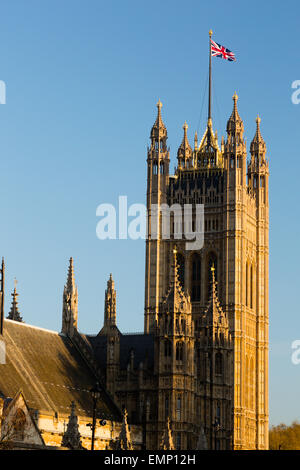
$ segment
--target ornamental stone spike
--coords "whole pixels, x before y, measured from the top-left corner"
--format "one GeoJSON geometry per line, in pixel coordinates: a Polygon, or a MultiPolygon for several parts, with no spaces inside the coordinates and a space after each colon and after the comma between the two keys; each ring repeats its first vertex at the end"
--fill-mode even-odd
{"type": "Polygon", "coordinates": [[[15,278],[14,286],[14,290],[12,294],[12,303],[10,311],[7,317],[7,319],[13,320],[15,321],[22,322],[22,318],[18,309],[18,303],[17,298],[19,294],[18,294],[16,289],[17,283],[16,279],[15,278]]]}
{"type": "Polygon", "coordinates": [[[124,409],[123,418],[120,434],[117,440],[116,445],[116,449],[119,450],[133,450],[133,447],[130,433],[127,420],[127,411],[128,410],[124,409]]]}
{"type": "Polygon", "coordinates": [[[79,430],[78,422],[78,418],[76,414],[76,406],[74,400],[71,403],[71,412],[68,423],[66,431],[64,432],[61,444],[62,447],[66,447],[73,450],[79,450],[83,449],[81,442],[81,436],[79,430]]]}
{"type": "Polygon", "coordinates": [[[64,287],[63,295],[62,328],[62,333],[66,334],[71,337],[73,334],[75,329],[77,329],[78,311],[78,291],[75,282],[73,260],[72,256],[69,261],[68,273],[67,277],[67,281],[64,287]]]}
{"type": "Polygon", "coordinates": [[[160,445],[160,449],[163,450],[175,450],[174,444],[173,441],[172,434],[170,426],[170,418],[168,417],[166,425],[162,438],[160,445]]]}

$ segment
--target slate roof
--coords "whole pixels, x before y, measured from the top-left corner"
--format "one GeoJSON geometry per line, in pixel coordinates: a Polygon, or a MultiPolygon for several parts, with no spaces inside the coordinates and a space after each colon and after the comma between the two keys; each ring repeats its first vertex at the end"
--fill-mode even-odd
{"type": "MultiPolygon", "coordinates": [[[[154,363],[154,337],[150,334],[120,334],[120,364],[121,370],[126,370],[130,357],[131,350],[134,350],[134,369],[138,369],[140,362],[145,364],[145,360],[149,369],[153,369],[154,363]]],[[[104,370],[106,367],[106,350],[107,340],[105,335],[85,335],[84,337],[90,345],[94,353],[94,355],[100,366],[104,370]]]]}
{"type": "MultiPolygon", "coordinates": [[[[3,334],[6,347],[6,364],[0,364],[0,394],[3,398],[12,397],[21,389],[30,408],[43,411],[69,414],[71,400],[76,402],[78,415],[92,417],[92,401],[89,391],[95,384],[97,380],[71,341],[66,337],[54,332],[10,320],[5,320],[3,334]]],[[[104,390],[101,397],[98,401],[98,417],[104,416],[115,421],[123,421],[119,410],[104,390]]]]}

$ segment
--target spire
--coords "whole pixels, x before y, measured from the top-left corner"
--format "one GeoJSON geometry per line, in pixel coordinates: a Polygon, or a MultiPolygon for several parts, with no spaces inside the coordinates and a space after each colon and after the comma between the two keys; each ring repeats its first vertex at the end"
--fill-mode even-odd
{"type": "Polygon", "coordinates": [[[243,122],[238,112],[237,106],[238,96],[235,92],[232,98],[234,103],[233,105],[233,109],[230,117],[227,123],[227,133],[230,134],[235,134],[236,132],[240,132],[242,133],[241,138],[244,130],[243,126],[243,122]]]}
{"type": "Polygon", "coordinates": [[[237,151],[242,154],[246,155],[246,147],[244,137],[244,127],[243,122],[238,112],[237,105],[238,97],[236,93],[234,93],[233,98],[233,109],[230,117],[227,123],[227,140],[224,149],[227,155],[231,155],[237,151]]]}
{"type": "Polygon", "coordinates": [[[69,291],[75,291],[75,283],[74,272],[73,259],[72,256],[69,260],[69,265],[68,272],[67,283],[66,285],[69,291]]]}
{"type": "Polygon", "coordinates": [[[157,105],[157,117],[155,122],[151,130],[151,133],[150,137],[153,143],[153,141],[163,140],[166,141],[167,137],[167,132],[166,127],[162,119],[161,113],[162,103],[159,98],[157,105]]]}
{"type": "Polygon", "coordinates": [[[2,256],[2,261],[0,273],[1,274],[1,278],[0,283],[1,281],[0,288],[0,335],[4,334],[3,333],[4,313],[4,294],[5,274],[5,268],[4,259],[2,256]]]}
{"type": "Polygon", "coordinates": [[[231,116],[232,119],[236,121],[241,119],[238,112],[237,106],[238,96],[236,92],[235,92],[232,98],[234,103],[233,110],[231,116]]]}
{"type": "Polygon", "coordinates": [[[127,421],[127,411],[128,410],[124,409],[123,418],[120,434],[117,440],[116,445],[116,450],[133,450],[133,446],[132,444],[131,437],[127,421]]]}
{"type": "Polygon", "coordinates": [[[198,136],[197,131],[195,131],[194,142],[194,149],[196,150],[198,146],[198,136]]]}
{"type": "Polygon", "coordinates": [[[262,154],[264,157],[266,150],[266,146],[261,134],[260,127],[261,118],[257,115],[256,122],[256,132],[250,146],[250,150],[251,154],[256,154],[254,155],[262,154]]]}
{"type": "Polygon", "coordinates": [[[8,319],[20,322],[22,322],[22,318],[20,315],[18,308],[18,303],[17,298],[19,294],[17,292],[16,288],[17,284],[17,280],[15,278],[14,285],[14,290],[12,294],[11,294],[13,299],[12,302],[11,309],[7,317],[8,319]]]}
{"type": "Polygon", "coordinates": [[[215,277],[215,269],[214,264],[211,268],[212,277],[211,286],[211,292],[210,297],[208,301],[207,307],[203,315],[206,316],[207,321],[211,324],[221,324],[226,327],[228,323],[227,318],[220,305],[217,293],[217,283],[215,277]]]}
{"type": "Polygon", "coordinates": [[[83,449],[81,442],[81,436],[79,431],[78,420],[76,413],[76,406],[74,400],[71,403],[71,412],[68,423],[67,428],[63,435],[61,445],[62,447],[66,447],[73,450],[79,450],[83,449]]]}
{"type": "Polygon", "coordinates": [[[105,298],[104,321],[104,328],[117,326],[116,325],[116,291],[114,286],[114,282],[111,273],[109,279],[107,282],[107,288],[105,292],[105,298]]]}
{"type": "Polygon", "coordinates": [[[173,261],[171,267],[170,286],[174,288],[175,291],[179,291],[181,290],[181,286],[179,280],[178,270],[177,255],[177,250],[176,245],[173,250],[173,261]]]}
{"type": "Polygon", "coordinates": [[[169,417],[168,417],[166,425],[162,438],[160,445],[160,450],[175,450],[175,449],[173,441],[172,434],[170,426],[170,421],[169,417]]]}
{"type": "Polygon", "coordinates": [[[78,292],[77,287],[75,284],[73,260],[72,256],[69,261],[67,280],[65,287],[64,285],[63,300],[62,327],[62,333],[72,336],[74,329],[77,329],[78,305],[78,292]]]}
{"type": "Polygon", "coordinates": [[[191,311],[191,306],[190,299],[189,295],[186,295],[182,288],[181,284],[180,284],[178,271],[179,267],[177,261],[177,251],[176,246],[173,250],[173,261],[171,265],[170,278],[169,288],[167,293],[162,302],[162,310],[166,309],[170,311],[176,312],[183,309],[188,313],[191,311]]]}
{"type": "Polygon", "coordinates": [[[191,159],[192,155],[192,149],[190,145],[188,140],[187,133],[188,126],[186,122],[186,120],[183,126],[184,133],[181,145],[180,146],[177,153],[178,163],[179,168],[183,167],[182,166],[186,168],[187,166],[187,161],[191,159]]]}

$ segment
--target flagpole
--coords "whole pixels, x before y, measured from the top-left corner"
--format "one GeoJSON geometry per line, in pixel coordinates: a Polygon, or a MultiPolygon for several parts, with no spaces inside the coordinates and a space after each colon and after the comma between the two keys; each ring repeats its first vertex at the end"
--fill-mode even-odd
{"type": "Polygon", "coordinates": [[[208,119],[211,119],[211,96],[212,82],[211,57],[211,44],[212,30],[210,30],[209,33],[209,92],[208,111],[208,119]]]}

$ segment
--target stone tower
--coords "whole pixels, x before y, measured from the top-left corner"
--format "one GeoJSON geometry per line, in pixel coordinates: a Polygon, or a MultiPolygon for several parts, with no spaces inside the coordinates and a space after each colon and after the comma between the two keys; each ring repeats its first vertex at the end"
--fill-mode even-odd
{"type": "Polygon", "coordinates": [[[168,291],[160,304],[155,335],[156,346],[155,351],[155,373],[157,377],[158,396],[157,413],[157,446],[159,445],[166,421],[170,420],[175,437],[176,448],[189,449],[193,448],[194,437],[198,430],[194,417],[196,382],[194,363],[194,346],[195,340],[190,297],[183,292],[179,280],[177,258],[177,252],[174,248],[170,276],[170,282],[168,291]]]}
{"type": "Polygon", "coordinates": [[[116,324],[116,291],[112,275],[111,273],[109,279],[107,282],[107,288],[105,291],[104,316],[104,324],[98,335],[102,336],[106,336],[106,382],[107,390],[113,395],[115,394],[116,386],[116,382],[119,373],[120,353],[120,333],[116,324]]]}
{"type": "Polygon", "coordinates": [[[78,308],[78,292],[77,287],[75,284],[74,272],[73,261],[72,256],[69,261],[69,266],[68,271],[67,282],[64,287],[63,298],[62,325],[62,333],[72,337],[74,333],[74,330],[77,330],[78,308]]]}
{"type": "Polygon", "coordinates": [[[116,326],[116,293],[113,279],[111,273],[109,279],[107,282],[107,288],[105,292],[104,318],[104,324],[102,329],[100,333],[103,333],[110,330],[111,328],[116,326]]]}
{"type": "Polygon", "coordinates": [[[167,130],[162,120],[161,113],[162,104],[159,99],[157,105],[158,111],[156,120],[152,128],[150,137],[151,143],[147,153],[147,209],[153,208],[153,212],[148,211],[148,237],[146,241],[146,256],[145,275],[146,279],[145,288],[145,332],[152,331],[158,312],[158,307],[163,295],[165,295],[167,286],[166,281],[168,274],[168,267],[165,263],[166,255],[166,245],[161,240],[161,215],[159,211],[155,210],[155,206],[159,207],[163,204],[167,204],[167,192],[169,181],[169,150],[167,147],[167,130]]]}
{"type": "Polygon", "coordinates": [[[215,267],[211,266],[212,277],[211,284],[211,292],[206,309],[196,322],[196,331],[197,343],[196,358],[198,383],[197,408],[199,421],[203,424],[210,449],[220,450],[221,449],[230,449],[232,446],[232,418],[233,396],[233,350],[228,318],[226,314],[222,309],[217,294],[217,283],[215,279],[215,267]]]}
{"type": "Polygon", "coordinates": [[[258,117],[256,133],[250,147],[251,160],[248,164],[243,122],[237,110],[238,96],[233,94],[233,110],[227,124],[227,139],[222,138],[220,146],[210,118],[208,120],[206,130],[200,142],[196,133],[193,150],[188,142],[187,127],[185,122],[183,140],[178,150],[178,164],[174,175],[169,175],[169,150],[166,145],[167,131],[161,116],[161,104],[159,100],[157,118],[151,131],[151,143],[147,156],[147,187],[148,233],[146,244],[145,304],[145,334],[154,333],[158,322],[160,305],[168,290],[171,275],[172,253],[176,242],[177,250],[178,275],[185,295],[190,296],[196,355],[197,399],[200,404],[204,429],[209,448],[268,449],[268,267],[269,245],[268,162],[266,158],[266,147],[261,135],[258,117]],[[162,237],[161,218],[161,208],[163,204],[174,205],[193,204],[193,217],[192,226],[195,231],[194,207],[198,204],[204,204],[204,245],[201,250],[186,250],[186,240],[176,238],[176,223],[171,210],[171,234],[168,240],[162,237]],[[218,365],[221,373],[216,379],[206,373],[218,365]],[[212,318],[217,314],[223,320],[215,332],[212,318]],[[213,304],[213,316],[208,319],[208,302],[213,304]],[[231,429],[223,428],[231,413],[231,429]],[[214,341],[204,351],[205,341],[214,341]],[[219,395],[219,403],[211,394],[219,395]],[[225,357],[216,359],[218,352],[225,357]],[[218,282],[218,294],[214,286],[218,282]],[[202,334],[209,336],[204,341],[202,334]],[[214,348],[213,356],[209,348],[214,348]],[[218,307],[215,299],[218,295],[218,307]]]}

